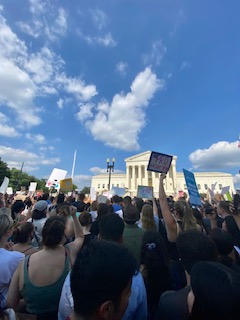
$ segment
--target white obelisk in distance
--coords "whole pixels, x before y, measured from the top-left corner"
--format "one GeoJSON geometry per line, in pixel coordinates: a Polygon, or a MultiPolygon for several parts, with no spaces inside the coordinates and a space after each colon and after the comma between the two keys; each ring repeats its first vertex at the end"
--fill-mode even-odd
{"type": "Polygon", "coordinates": [[[73,160],[72,172],[71,177],[73,180],[75,167],[76,157],[76,152],[77,152],[75,149],[73,160]]]}

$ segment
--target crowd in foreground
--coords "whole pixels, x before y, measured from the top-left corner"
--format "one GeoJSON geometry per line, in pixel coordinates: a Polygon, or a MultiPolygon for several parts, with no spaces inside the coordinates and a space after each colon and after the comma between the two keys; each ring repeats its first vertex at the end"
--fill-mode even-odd
{"type": "Polygon", "coordinates": [[[240,318],[240,198],[237,193],[231,202],[225,200],[210,202],[203,200],[201,208],[192,207],[184,197],[177,200],[166,196],[163,182],[165,175],[161,173],[159,185],[159,199],[145,200],[127,196],[123,198],[116,195],[107,203],[86,203],[84,193],[74,198],[60,194],[54,199],[45,194],[37,199],[31,198],[9,202],[7,195],[2,195],[0,205],[0,319],[52,319],[67,320],[71,319],[92,320],[135,320],[176,320],[197,319],[202,320],[225,319],[234,320],[240,318]]]}

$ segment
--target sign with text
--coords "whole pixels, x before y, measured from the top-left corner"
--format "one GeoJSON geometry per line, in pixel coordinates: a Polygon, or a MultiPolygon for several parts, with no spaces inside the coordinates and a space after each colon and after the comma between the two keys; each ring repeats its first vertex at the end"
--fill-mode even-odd
{"type": "Polygon", "coordinates": [[[139,198],[152,199],[153,197],[153,187],[147,186],[140,186],[139,184],[137,192],[137,197],[139,198]]]}
{"type": "Polygon", "coordinates": [[[65,178],[67,174],[67,171],[65,170],[54,168],[46,184],[46,187],[51,188],[60,189],[60,180],[66,179],[65,178]]]}
{"type": "Polygon", "coordinates": [[[162,173],[167,173],[169,170],[172,160],[173,156],[155,152],[152,151],[149,161],[147,169],[149,171],[157,172],[162,173]]]}
{"type": "Polygon", "coordinates": [[[72,178],[68,178],[66,179],[60,180],[60,187],[61,191],[68,191],[73,189],[72,178]]]}
{"type": "Polygon", "coordinates": [[[30,192],[35,192],[37,187],[37,182],[30,182],[29,191],[30,192]]]}
{"type": "Polygon", "coordinates": [[[97,200],[99,204],[102,203],[107,203],[107,199],[109,199],[107,197],[103,195],[99,195],[97,199],[97,200]]]}
{"type": "Polygon", "coordinates": [[[194,174],[191,172],[187,170],[183,169],[183,171],[187,187],[190,199],[190,203],[193,205],[201,206],[202,204],[198,190],[196,183],[194,174]]]}
{"type": "Polygon", "coordinates": [[[124,196],[125,192],[125,188],[116,187],[112,187],[112,190],[111,188],[110,193],[112,196],[117,195],[121,197],[122,196],[124,196]]]}
{"type": "Polygon", "coordinates": [[[13,195],[13,188],[12,187],[8,187],[6,191],[7,194],[9,195],[13,195]]]}
{"type": "Polygon", "coordinates": [[[230,191],[230,186],[224,186],[226,187],[222,187],[221,194],[222,195],[224,195],[230,191]]]}
{"type": "Polygon", "coordinates": [[[0,187],[0,192],[1,194],[5,194],[6,191],[8,187],[9,183],[9,178],[8,177],[4,177],[4,179],[0,187]]]}

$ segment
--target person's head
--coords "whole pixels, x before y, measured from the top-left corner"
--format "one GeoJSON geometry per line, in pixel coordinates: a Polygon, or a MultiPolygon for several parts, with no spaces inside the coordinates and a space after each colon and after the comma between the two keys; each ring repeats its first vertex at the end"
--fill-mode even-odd
{"type": "Polygon", "coordinates": [[[86,196],[85,193],[80,193],[78,198],[79,198],[80,201],[84,202],[86,196]]]}
{"type": "Polygon", "coordinates": [[[131,289],[131,281],[132,277],[135,273],[137,266],[137,262],[128,249],[111,241],[98,240],[93,240],[85,247],[80,251],[73,267],[70,278],[71,288],[74,304],[74,311],[76,316],[88,319],[93,319],[120,320],[125,312],[127,307],[131,289]]]}
{"type": "Polygon", "coordinates": [[[42,244],[45,246],[53,248],[57,246],[63,242],[64,235],[65,229],[65,220],[63,217],[59,216],[53,216],[49,218],[46,221],[42,230],[42,244]]]}
{"type": "Polygon", "coordinates": [[[98,214],[98,218],[100,218],[105,215],[109,213],[109,205],[105,203],[100,203],[99,206],[97,213],[98,214]]]}
{"type": "Polygon", "coordinates": [[[124,221],[128,224],[135,224],[140,218],[140,213],[137,207],[132,204],[127,204],[123,209],[123,217],[124,221]]]}
{"type": "Polygon", "coordinates": [[[142,208],[141,216],[142,224],[142,228],[146,230],[155,230],[156,232],[157,228],[154,219],[153,211],[153,207],[151,205],[147,204],[145,204],[142,208]]]}
{"type": "Polygon", "coordinates": [[[142,198],[136,198],[138,197],[134,198],[132,203],[136,206],[139,212],[141,212],[142,208],[144,204],[144,202],[142,198]]]}
{"type": "Polygon", "coordinates": [[[23,223],[16,228],[14,229],[13,234],[13,241],[17,243],[24,243],[28,242],[28,241],[33,239],[34,233],[34,225],[30,222],[27,222],[23,223]]]}
{"type": "Polygon", "coordinates": [[[198,320],[206,319],[231,320],[238,320],[240,313],[240,305],[239,301],[240,291],[240,273],[233,270],[219,263],[203,262],[199,262],[192,268],[191,275],[191,286],[192,290],[189,295],[188,298],[189,309],[191,310],[191,319],[198,320]]]}
{"type": "Polygon", "coordinates": [[[217,213],[223,218],[225,218],[225,216],[231,214],[230,207],[230,202],[228,201],[220,201],[217,206],[217,213]]]}
{"type": "Polygon", "coordinates": [[[20,213],[24,210],[25,206],[24,202],[21,200],[16,200],[13,204],[11,208],[11,211],[12,219],[16,219],[17,215],[22,214],[20,213]]]}
{"type": "Polygon", "coordinates": [[[143,236],[140,257],[140,264],[144,266],[147,271],[147,278],[148,282],[154,286],[158,286],[157,290],[163,291],[168,289],[169,279],[170,275],[169,268],[169,258],[165,242],[161,235],[156,231],[146,231],[143,236]]]}
{"type": "Polygon", "coordinates": [[[194,216],[193,215],[192,210],[190,206],[187,201],[183,200],[178,200],[180,201],[175,202],[174,207],[174,212],[177,218],[181,219],[183,223],[183,226],[184,230],[196,229],[196,220],[194,216]]]}
{"type": "Polygon", "coordinates": [[[46,200],[45,201],[49,199],[49,194],[50,193],[46,192],[42,195],[42,200],[46,200]]]}
{"type": "Polygon", "coordinates": [[[33,219],[38,220],[46,217],[48,204],[45,200],[40,200],[35,204],[34,209],[32,213],[32,217],[33,219]]]}
{"type": "Polygon", "coordinates": [[[213,230],[212,228],[209,234],[210,239],[215,243],[217,250],[218,254],[221,256],[226,256],[230,254],[233,251],[234,247],[234,242],[232,236],[227,232],[222,229],[218,228],[214,228],[213,230]]]}
{"type": "Polygon", "coordinates": [[[125,206],[132,203],[132,198],[129,196],[125,196],[123,199],[123,206],[125,206]]]}
{"type": "Polygon", "coordinates": [[[68,204],[63,203],[62,205],[57,206],[56,211],[57,215],[60,216],[64,217],[66,218],[70,216],[70,205],[68,204]]]}
{"type": "Polygon", "coordinates": [[[112,203],[119,204],[121,202],[121,198],[117,195],[114,195],[112,198],[112,203]]]}
{"type": "Polygon", "coordinates": [[[188,230],[190,231],[181,232],[178,237],[176,243],[177,248],[179,256],[187,273],[190,274],[192,268],[197,262],[202,261],[216,261],[217,257],[217,253],[215,244],[206,236],[202,233],[194,230],[188,230]]]}
{"type": "Polygon", "coordinates": [[[102,217],[102,218],[99,222],[99,235],[100,239],[109,240],[116,241],[114,242],[122,243],[123,241],[124,222],[123,221],[119,216],[119,215],[115,213],[111,213],[102,217]]]}
{"type": "Polygon", "coordinates": [[[92,223],[92,218],[91,214],[87,211],[83,211],[80,215],[79,217],[79,221],[82,226],[85,227],[91,227],[92,223]]]}
{"type": "Polygon", "coordinates": [[[13,231],[13,219],[8,214],[4,213],[0,214],[0,241],[5,240],[7,240],[12,235],[13,231]]]}
{"type": "Polygon", "coordinates": [[[93,201],[91,205],[91,211],[98,211],[99,205],[100,204],[96,201],[93,201]]]}
{"type": "Polygon", "coordinates": [[[65,195],[61,193],[59,193],[57,197],[57,205],[63,204],[65,200],[65,195]]]}

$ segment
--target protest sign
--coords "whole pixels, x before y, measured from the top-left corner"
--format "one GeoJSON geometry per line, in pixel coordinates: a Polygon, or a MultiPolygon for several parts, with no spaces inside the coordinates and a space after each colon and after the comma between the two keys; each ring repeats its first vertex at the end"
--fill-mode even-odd
{"type": "Polygon", "coordinates": [[[157,172],[162,173],[167,173],[169,170],[172,160],[173,156],[155,152],[152,151],[149,161],[147,169],[149,171],[157,172]]]}
{"type": "Polygon", "coordinates": [[[103,195],[99,195],[97,199],[98,203],[106,203],[107,201],[107,197],[103,195]]]}
{"type": "Polygon", "coordinates": [[[226,187],[222,187],[221,194],[221,195],[225,195],[228,191],[229,193],[230,187],[231,186],[224,186],[226,187]]]}
{"type": "Polygon", "coordinates": [[[152,199],[153,197],[153,187],[145,186],[140,186],[139,184],[137,192],[137,197],[139,198],[152,199]]]}
{"type": "Polygon", "coordinates": [[[60,190],[63,191],[68,191],[73,189],[72,178],[68,178],[66,179],[60,180],[60,190]]]}
{"type": "Polygon", "coordinates": [[[186,183],[188,190],[190,201],[191,204],[194,205],[201,206],[202,204],[198,190],[196,183],[195,178],[193,173],[187,170],[183,169],[183,171],[186,183]]]}
{"type": "Polygon", "coordinates": [[[125,192],[125,188],[116,187],[112,187],[111,191],[110,189],[110,193],[112,196],[116,195],[120,196],[124,196],[125,192]]]}
{"type": "Polygon", "coordinates": [[[6,192],[8,195],[12,195],[13,194],[13,190],[12,187],[8,187],[6,191],[6,192]]]}
{"type": "Polygon", "coordinates": [[[6,191],[9,183],[9,178],[8,177],[4,177],[4,179],[0,187],[0,193],[5,194],[6,191]]]}
{"type": "Polygon", "coordinates": [[[29,192],[33,192],[32,193],[36,191],[37,183],[38,182],[30,182],[29,191],[29,192]]]}
{"type": "Polygon", "coordinates": [[[60,189],[60,180],[66,179],[65,178],[67,174],[67,171],[60,169],[54,168],[46,184],[46,187],[51,188],[60,189]]]}
{"type": "Polygon", "coordinates": [[[91,187],[90,190],[90,197],[91,201],[95,201],[96,199],[96,192],[94,187],[91,187]]]}

